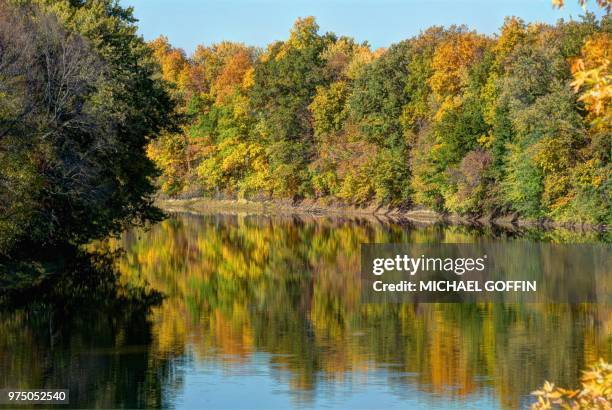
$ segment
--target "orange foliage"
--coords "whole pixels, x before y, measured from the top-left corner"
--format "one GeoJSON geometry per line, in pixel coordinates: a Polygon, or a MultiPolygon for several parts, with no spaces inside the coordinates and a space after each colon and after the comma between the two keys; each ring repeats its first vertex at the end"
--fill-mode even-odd
{"type": "MultiPolygon", "coordinates": [[[[597,3],[599,7],[603,8],[607,11],[610,12],[612,8],[612,0],[597,0],[597,3]]],[[[565,2],[565,0],[552,0],[553,5],[556,7],[560,8],[564,6],[565,2]]],[[[579,4],[584,7],[586,5],[587,1],[588,0],[579,0],[579,4]]]]}
{"type": "Polygon", "coordinates": [[[242,84],[245,76],[252,66],[252,60],[251,55],[247,49],[238,49],[234,54],[227,58],[222,67],[219,75],[216,79],[214,85],[214,89],[216,93],[216,101],[219,103],[224,101],[226,97],[232,93],[236,88],[242,84]]]}
{"type": "Polygon", "coordinates": [[[480,58],[487,44],[487,38],[469,31],[468,33],[460,33],[453,35],[442,43],[436,50],[433,59],[432,66],[434,73],[429,80],[430,85],[433,91],[441,98],[456,95],[460,89],[469,67],[480,58]]]}
{"type": "Polygon", "coordinates": [[[609,69],[610,63],[609,50],[612,49],[612,39],[610,35],[606,33],[601,33],[594,36],[586,42],[582,49],[581,56],[573,61],[572,67],[572,71],[574,78],[572,84],[577,92],[581,90],[584,91],[579,99],[584,102],[587,109],[593,117],[599,117],[610,118],[610,102],[612,99],[612,76],[609,69]]]}
{"type": "Polygon", "coordinates": [[[165,36],[161,36],[149,43],[156,59],[160,64],[164,80],[177,84],[184,87],[186,85],[189,78],[189,64],[184,52],[182,49],[172,47],[165,36]]]}

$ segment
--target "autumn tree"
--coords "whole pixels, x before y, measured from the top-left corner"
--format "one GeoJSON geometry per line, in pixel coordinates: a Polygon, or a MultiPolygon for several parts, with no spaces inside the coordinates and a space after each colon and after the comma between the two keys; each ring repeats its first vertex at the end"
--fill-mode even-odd
{"type": "Polygon", "coordinates": [[[198,47],[189,58],[160,38],[150,45],[160,60],[161,75],[176,88],[186,120],[180,134],[165,134],[149,146],[149,153],[163,171],[158,183],[168,195],[198,194],[250,198],[314,198],[360,205],[418,206],[475,217],[512,214],[524,218],[603,223],[609,220],[610,176],[609,100],[602,85],[608,82],[609,16],[598,19],[588,12],[581,20],[559,21],[556,25],[528,24],[515,16],[506,19],[497,36],[484,36],[462,26],[432,27],[387,49],[371,50],[368,44],[330,33],[321,35],[313,18],[298,19],[286,40],[273,43],[263,51],[230,42],[198,47]]]}

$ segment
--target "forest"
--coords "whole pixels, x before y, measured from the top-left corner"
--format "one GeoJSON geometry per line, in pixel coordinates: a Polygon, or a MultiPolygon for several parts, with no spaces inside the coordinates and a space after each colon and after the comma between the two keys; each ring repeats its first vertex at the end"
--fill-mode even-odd
{"type": "Polygon", "coordinates": [[[322,33],[313,17],[299,18],[286,39],[261,48],[230,42],[198,46],[191,56],[162,37],[147,43],[139,33],[133,11],[114,0],[12,0],[0,2],[0,252],[65,243],[82,244],[123,230],[128,226],[162,218],[154,204],[156,197],[204,197],[238,199],[310,199],[328,204],[426,209],[475,217],[512,216],[516,218],[603,225],[611,222],[612,87],[609,66],[612,27],[609,0],[598,0],[598,14],[587,13],[579,19],[548,25],[509,17],[495,35],[482,35],[464,26],[432,27],[411,38],[381,49],[332,33],[322,33]]]}
{"type": "Polygon", "coordinates": [[[180,132],[163,134],[148,146],[147,152],[163,173],[157,183],[165,196],[262,199],[279,198],[298,200],[306,198],[355,205],[380,205],[402,208],[420,207],[471,216],[514,215],[524,219],[602,224],[611,222],[611,129],[609,56],[612,26],[609,13],[600,18],[588,13],[577,21],[560,21],[554,25],[526,22],[509,16],[496,35],[482,35],[464,26],[430,27],[416,36],[380,50],[333,33],[321,33],[313,16],[297,20],[286,39],[261,49],[231,42],[198,47],[192,55],[172,46],[163,35],[149,44],[184,118],[180,132]]]}

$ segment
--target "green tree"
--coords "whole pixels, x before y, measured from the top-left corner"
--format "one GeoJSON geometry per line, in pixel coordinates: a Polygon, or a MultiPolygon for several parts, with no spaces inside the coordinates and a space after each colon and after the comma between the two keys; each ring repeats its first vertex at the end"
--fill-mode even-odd
{"type": "Polygon", "coordinates": [[[156,69],[147,46],[137,34],[130,8],[125,10],[111,0],[83,3],[63,1],[36,1],[14,6],[3,3],[0,13],[0,40],[2,49],[14,50],[1,56],[6,64],[0,64],[3,97],[0,128],[0,181],[0,202],[5,250],[22,241],[46,244],[67,241],[80,243],[118,231],[129,224],[157,217],[158,213],[152,205],[154,166],[145,154],[145,144],[164,129],[174,126],[173,105],[162,82],[152,79],[156,69]]]}
{"type": "Polygon", "coordinates": [[[320,55],[329,42],[333,40],[330,36],[322,36],[318,34],[318,26],[312,17],[297,20],[287,41],[273,44],[255,67],[253,87],[250,92],[253,109],[257,111],[258,123],[255,130],[259,137],[265,141],[274,178],[272,190],[277,195],[286,197],[296,195],[301,196],[308,195],[311,191],[307,166],[314,154],[314,132],[308,107],[316,91],[317,86],[325,84],[324,68],[326,64],[320,55]]]}

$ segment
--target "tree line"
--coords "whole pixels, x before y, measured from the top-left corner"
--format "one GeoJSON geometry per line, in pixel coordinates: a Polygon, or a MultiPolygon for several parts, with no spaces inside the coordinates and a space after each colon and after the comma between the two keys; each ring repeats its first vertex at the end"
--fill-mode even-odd
{"type": "MultiPolygon", "coordinates": [[[[463,26],[432,27],[414,37],[380,50],[333,33],[321,33],[313,17],[298,19],[287,38],[262,49],[230,42],[198,47],[190,57],[161,37],[147,44],[138,33],[133,11],[114,0],[8,0],[0,3],[0,253],[68,242],[79,244],[117,232],[131,224],[160,218],[152,199],[158,190],[168,196],[201,195],[241,198],[309,198],[360,205],[373,204],[397,207],[423,207],[475,216],[513,214],[526,218],[595,223],[610,222],[611,125],[609,56],[611,27],[609,14],[599,18],[590,13],[578,21],[561,21],[554,25],[528,24],[517,18],[508,18],[497,35],[484,36],[463,26]]],[[[601,9],[609,12],[609,0],[600,0],[601,9]]]]}
{"type": "Polygon", "coordinates": [[[311,198],[359,205],[372,204],[400,207],[422,207],[473,216],[513,214],[523,218],[595,223],[610,222],[610,175],[611,133],[609,55],[612,25],[608,13],[601,18],[588,13],[577,21],[560,21],[554,25],[527,23],[516,17],[507,18],[497,34],[485,36],[463,26],[433,27],[387,48],[374,50],[368,44],[331,33],[321,33],[313,17],[296,20],[287,40],[274,42],[263,49],[230,42],[198,47],[190,57],[162,36],[149,44],[162,69],[160,75],[170,84],[184,122],[180,132],[164,133],[148,146],[148,154],[161,170],[159,189],[168,196],[195,195],[258,199],[267,198],[311,198]]]}

